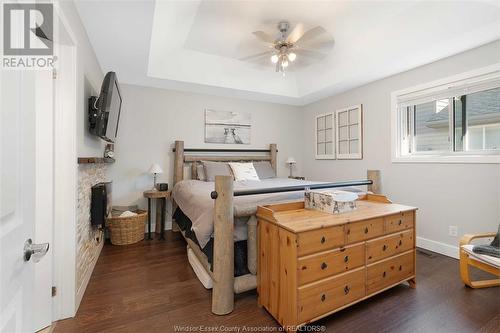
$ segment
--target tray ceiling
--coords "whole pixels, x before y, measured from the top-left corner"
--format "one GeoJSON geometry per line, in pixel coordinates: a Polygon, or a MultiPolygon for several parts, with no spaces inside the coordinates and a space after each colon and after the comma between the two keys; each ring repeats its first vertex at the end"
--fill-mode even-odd
{"type": "Polygon", "coordinates": [[[100,63],[104,71],[115,70],[121,82],[140,85],[300,105],[334,94],[500,39],[500,7],[497,2],[440,2],[384,1],[368,2],[334,1],[330,2],[296,1],[145,1],[76,1],[78,10],[100,63]],[[335,46],[325,58],[310,62],[308,66],[293,68],[283,77],[275,72],[272,63],[257,64],[238,60],[243,57],[266,50],[251,33],[257,30],[276,32],[276,24],[282,20],[288,20],[292,26],[300,22],[307,28],[319,25],[326,29],[335,39],[335,46]]]}

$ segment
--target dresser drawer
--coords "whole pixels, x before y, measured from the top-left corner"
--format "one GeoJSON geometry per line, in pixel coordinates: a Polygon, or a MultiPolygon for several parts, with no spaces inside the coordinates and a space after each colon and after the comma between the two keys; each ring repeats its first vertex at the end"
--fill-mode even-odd
{"type": "Polygon", "coordinates": [[[365,253],[365,247],[364,243],[360,243],[342,248],[303,257],[298,260],[298,283],[301,285],[325,278],[332,275],[341,273],[364,265],[365,253]]]}
{"type": "Polygon", "coordinates": [[[373,264],[367,267],[367,293],[368,295],[389,286],[399,282],[414,275],[414,250],[410,251],[392,258],[389,258],[378,263],[373,264]]]}
{"type": "Polygon", "coordinates": [[[409,212],[404,212],[397,214],[392,215],[384,217],[385,229],[386,233],[390,233],[402,230],[409,229],[414,227],[414,212],[413,211],[409,212]]]}
{"type": "Polygon", "coordinates": [[[414,244],[413,229],[412,229],[368,241],[366,245],[367,263],[372,263],[379,260],[407,251],[414,248],[414,244]]]}
{"type": "Polygon", "coordinates": [[[365,296],[365,268],[360,268],[350,272],[328,278],[306,286],[298,288],[298,312],[299,322],[303,323],[329,312],[336,308],[352,302],[365,296]]]}
{"type": "Polygon", "coordinates": [[[384,223],[383,218],[378,218],[359,222],[349,223],[346,226],[347,239],[347,243],[352,243],[361,241],[379,236],[384,233],[384,223]]]}
{"type": "Polygon", "coordinates": [[[335,226],[311,231],[303,232],[298,235],[298,256],[302,256],[308,254],[327,250],[344,245],[344,226],[335,226]]]}

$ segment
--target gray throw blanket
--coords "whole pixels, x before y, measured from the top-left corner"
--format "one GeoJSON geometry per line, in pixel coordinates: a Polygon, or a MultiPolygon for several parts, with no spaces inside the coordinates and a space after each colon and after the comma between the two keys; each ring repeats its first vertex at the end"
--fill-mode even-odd
{"type": "Polygon", "coordinates": [[[500,258],[500,224],[499,227],[494,239],[490,245],[477,245],[473,247],[473,252],[475,253],[489,255],[495,257],[500,258]]]}

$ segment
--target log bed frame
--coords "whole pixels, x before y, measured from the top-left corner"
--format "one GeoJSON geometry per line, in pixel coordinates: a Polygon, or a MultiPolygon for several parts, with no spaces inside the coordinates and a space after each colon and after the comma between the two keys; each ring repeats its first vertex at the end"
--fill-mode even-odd
{"type": "MultiPolygon", "coordinates": [[[[258,194],[276,192],[304,190],[304,186],[298,186],[259,191],[243,191],[233,192],[233,178],[229,176],[215,176],[215,188],[211,195],[214,200],[214,248],[212,270],[206,256],[195,243],[181,232],[193,252],[213,281],[212,298],[212,312],[217,315],[223,315],[231,313],[234,307],[234,294],[254,289],[257,285],[256,272],[257,248],[257,220],[251,218],[248,223],[247,248],[249,260],[249,269],[251,273],[234,278],[234,255],[233,234],[235,217],[250,217],[255,214],[244,214],[234,216],[233,196],[258,194]],[[250,268],[252,260],[254,265],[250,268]]],[[[173,185],[184,179],[184,167],[186,163],[191,164],[191,179],[197,179],[197,165],[202,161],[222,161],[227,162],[236,161],[269,161],[277,175],[277,154],[278,150],[276,144],[270,144],[268,149],[205,149],[185,148],[183,141],[177,140],[173,149],[175,155],[174,162],[174,178],[173,185]],[[252,156],[248,153],[260,153],[252,156]]],[[[311,188],[330,188],[334,187],[368,185],[368,190],[374,193],[380,193],[380,170],[368,170],[367,175],[368,180],[352,182],[333,183],[307,186],[311,188]]],[[[172,231],[180,231],[177,225],[173,219],[172,231]]],[[[174,199],[172,213],[174,213],[177,206],[174,199]]]]}

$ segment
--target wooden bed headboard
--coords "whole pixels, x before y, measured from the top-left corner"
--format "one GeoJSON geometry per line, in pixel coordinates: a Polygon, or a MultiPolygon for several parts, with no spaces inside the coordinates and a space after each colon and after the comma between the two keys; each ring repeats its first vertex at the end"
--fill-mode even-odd
{"type": "Polygon", "coordinates": [[[269,145],[269,149],[219,149],[197,148],[184,148],[184,141],[177,140],[173,149],[175,155],[174,162],[174,176],[173,185],[184,179],[184,167],[185,163],[191,164],[191,179],[197,179],[197,165],[202,161],[218,161],[224,162],[255,161],[269,161],[273,169],[277,174],[277,145],[273,143],[269,145]],[[261,155],[250,155],[253,153],[264,153],[261,155]],[[221,155],[216,154],[221,153],[221,155]]]}

